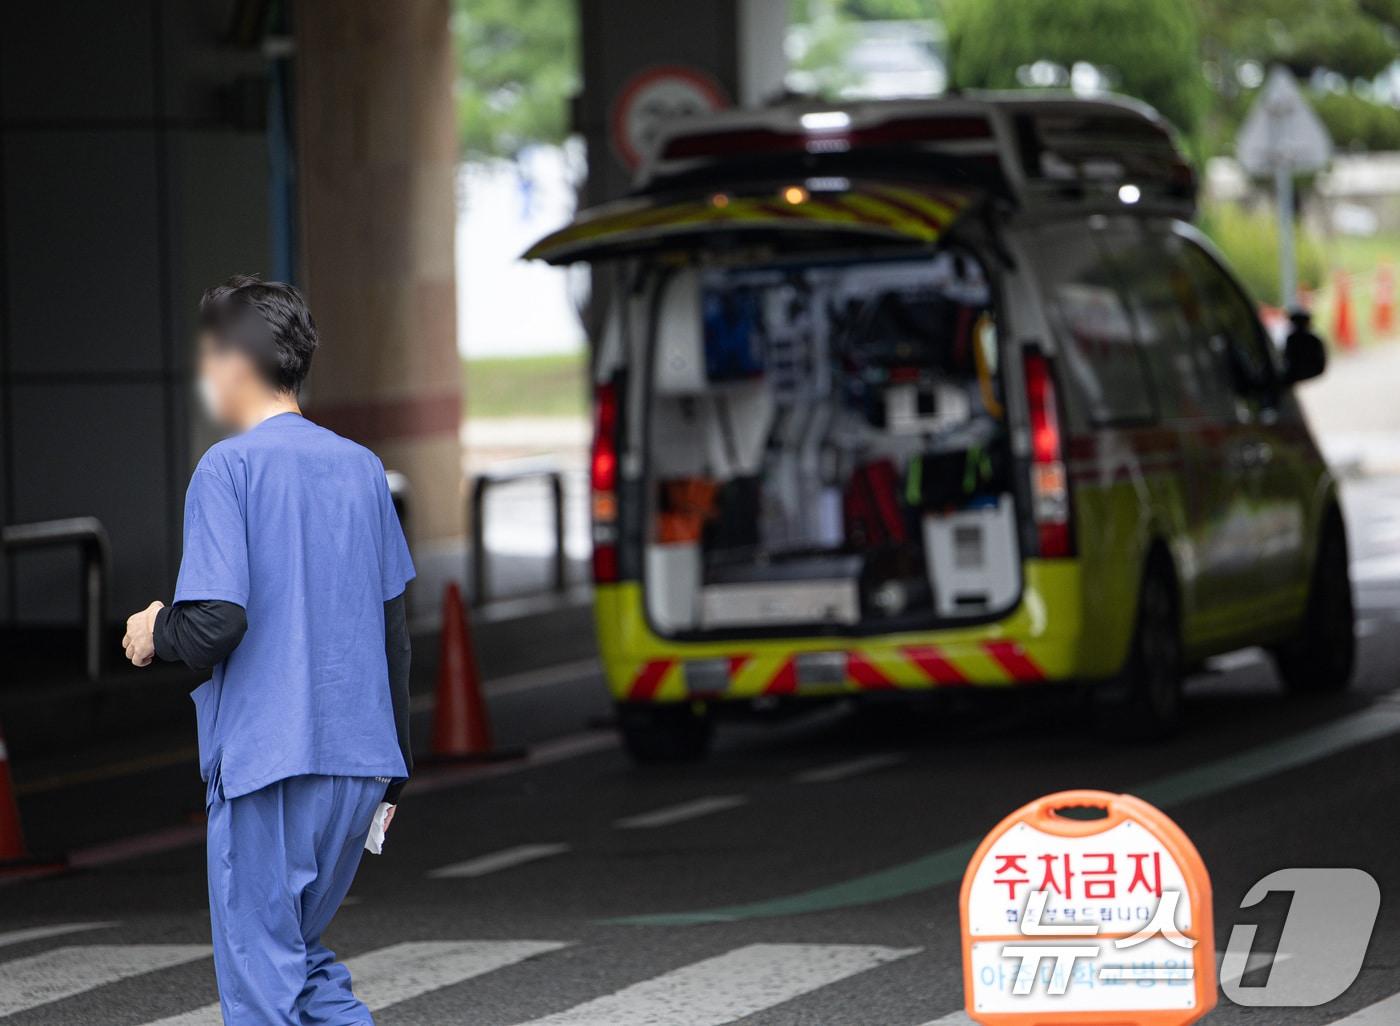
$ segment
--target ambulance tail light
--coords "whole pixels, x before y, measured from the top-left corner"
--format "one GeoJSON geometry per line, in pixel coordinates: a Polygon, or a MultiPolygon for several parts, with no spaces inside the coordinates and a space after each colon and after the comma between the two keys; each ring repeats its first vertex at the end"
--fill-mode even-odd
{"type": "Polygon", "coordinates": [[[619,396],[616,382],[608,382],[597,386],[595,393],[595,420],[590,465],[593,552],[592,561],[594,582],[599,583],[613,583],[619,579],[618,551],[618,503],[617,499],[619,396]]]}
{"type": "Polygon", "coordinates": [[[1044,354],[1035,349],[1026,349],[1024,365],[1031,435],[1030,488],[1033,520],[1037,528],[1038,554],[1043,558],[1065,558],[1074,554],[1070,499],[1056,389],[1051,366],[1044,354]]]}

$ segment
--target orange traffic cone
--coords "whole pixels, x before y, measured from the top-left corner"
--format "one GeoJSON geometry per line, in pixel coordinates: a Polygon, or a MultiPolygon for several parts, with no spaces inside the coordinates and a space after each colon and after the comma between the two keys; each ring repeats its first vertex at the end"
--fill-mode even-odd
{"type": "Polygon", "coordinates": [[[8,753],[2,732],[0,732],[0,872],[32,872],[63,868],[64,863],[60,860],[38,860],[29,852],[24,839],[8,761],[8,753]]]}
{"type": "Polygon", "coordinates": [[[1391,334],[1395,328],[1395,284],[1393,267],[1383,263],[1377,268],[1373,298],[1373,325],[1376,333],[1383,336],[1391,334]]]}
{"type": "Polygon", "coordinates": [[[520,751],[505,751],[494,748],[478,670],[472,649],[470,631],[459,587],[450,582],[445,589],[439,668],[430,761],[491,760],[516,757],[520,751]]]}
{"type": "Polygon", "coordinates": [[[1346,274],[1339,271],[1335,277],[1334,300],[1333,340],[1341,350],[1350,352],[1356,349],[1357,343],[1349,293],[1349,282],[1346,274]]]}

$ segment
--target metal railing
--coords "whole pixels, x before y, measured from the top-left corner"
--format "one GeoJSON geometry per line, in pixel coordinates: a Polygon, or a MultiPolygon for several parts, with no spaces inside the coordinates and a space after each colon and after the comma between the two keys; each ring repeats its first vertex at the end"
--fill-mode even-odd
{"type": "Polygon", "coordinates": [[[544,479],[550,487],[553,507],[553,527],[555,542],[552,576],[552,591],[561,592],[567,590],[567,571],[565,545],[565,517],[563,473],[555,464],[546,460],[522,460],[482,471],[473,478],[469,508],[471,554],[472,604],[478,606],[485,604],[490,599],[490,580],[485,532],[485,499],[492,488],[528,480],[544,479]]]}
{"type": "Polygon", "coordinates": [[[85,651],[85,669],[89,679],[96,679],[101,675],[103,661],[102,656],[108,584],[110,573],[110,545],[107,532],[101,521],[94,517],[78,517],[5,526],[0,532],[0,544],[8,551],[74,545],[78,547],[83,557],[82,579],[85,651]]]}

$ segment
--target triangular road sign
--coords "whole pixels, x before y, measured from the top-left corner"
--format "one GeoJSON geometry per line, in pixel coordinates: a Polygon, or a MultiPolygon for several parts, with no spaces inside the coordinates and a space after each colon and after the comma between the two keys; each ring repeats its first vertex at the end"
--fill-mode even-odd
{"type": "Polygon", "coordinates": [[[1256,176],[1270,175],[1281,169],[1299,173],[1319,170],[1327,165],[1332,156],[1332,141],[1325,127],[1301,92],[1293,75],[1283,66],[1275,66],[1270,72],[1264,86],[1244,122],[1237,137],[1237,155],[1245,170],[1256,176]]]}

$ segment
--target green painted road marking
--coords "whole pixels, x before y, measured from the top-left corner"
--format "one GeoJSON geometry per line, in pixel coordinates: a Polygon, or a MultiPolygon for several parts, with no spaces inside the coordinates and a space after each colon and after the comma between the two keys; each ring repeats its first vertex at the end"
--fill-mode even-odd
{"type": "Polygon", "coordinates": [[[735,921],[744,919],[769,918],[857,906],[909,895],[960,878],[981,839],[949,847],[904,864],[811,891],[765,901],[691,912],[653,914],[618,918],[604,921],[612,924],[673,926],[735,921]]]}
{"type": "Polygon", "coordinates": [[[1400,732],[1400,705],[1395,696],[1389,695],[1370,708],[1290,737],[1192,769],[1167,776],[1141,786],[1134,793],[1146,801],[1159,805],[1177,804],[1207,796],[1306,765],[1345,750],[1400,732]]]}
{"type": "MultiPolygon", "coordinates": [[[[1367,709],[1281,740],[1140,785],[1130,792],[1158,806],[1170,806],[1217,794],[1400,732],[1400,700],[1392,694],[1367,709]]],[[[648,914],[607,919],[603,922],[616,925],[679,926],[779,917],[848,908],[915,894],[959,880],[982,838],[955,844],[912,861],[821,888],[769,900],[686,912],[648,914]]]]}

